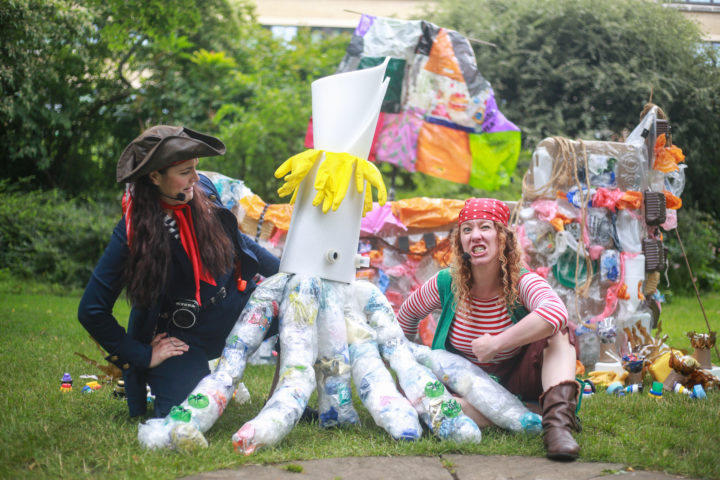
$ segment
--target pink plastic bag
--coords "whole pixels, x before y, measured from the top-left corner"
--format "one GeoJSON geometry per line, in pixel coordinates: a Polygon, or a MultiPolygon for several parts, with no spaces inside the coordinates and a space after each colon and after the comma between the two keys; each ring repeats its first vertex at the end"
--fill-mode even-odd
{"type": "Polygon", "coordinates": [[[666,218],[665,222],[661,225],[664,230],[668,231],[677,228],[677,211],[669,209],[666,212],[666,218]]]}
{"type": "Polygon", "coordinates": [[[613,212],[616,211],[616,205],[624,193],[620,189],[610,190],[602,187],[597,189],[595,195],[593,196],[592,207],[603,207],[613,212]]]}
{"type": "Polygon", "coordinates": [[[387,203],[381,207],[375,202],[374,208],[363,217],[361,223],[361,233],[366,234],[375,235],[382,231],[383,233],[389,235],[391,231],[395,236],[407,231],[407,227],[393,214],[391,204],[387,203]]]}
{"type": "Polygon", "coordinates": [[[374,146],[374,154],[377,160],[399,166],[412,173],[416,170],[415,163],[417,155],[416,149],[419,132],[423,122],[423,114],[419,108],[411,108],[396,114],[384,113],[382,128],[376,138],[374,146]]]}
{"type": "Polygon", "coordinates": [[[531,206],[537,214],[537,218],[541,220],[549,222],[551,220],[556,217],[557,211],[557,203],[553,200],[543,199],[533,201],[531,206]]]}

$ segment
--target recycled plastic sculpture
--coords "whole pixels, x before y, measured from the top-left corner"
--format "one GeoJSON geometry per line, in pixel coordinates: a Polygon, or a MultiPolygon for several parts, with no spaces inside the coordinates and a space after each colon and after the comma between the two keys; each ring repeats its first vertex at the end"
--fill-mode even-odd
{"type": "MultiPolygon", "coordinates": [[[[268,324],[278,320],[280,349],[279,378],[277,387],[259,414],[240,428],[231,438],[236,449],[250,455],[260,446],[278,443],[298,422],[316,385],[318,392],[319,420],[322,427],[356,424],[360,421],[351,401],[351,381],[372,418],[395,439],[416,440],[423,434],[420,419],[437,438],[465,442],[480,442],[482,432],[463,412],[436,374],[450,383],[454,374],[439,364],[416,360],[414,353],[419,353],[404,336],[388,300],[376,286],[366,281],[354,281],[358,258],[356,254],[362,215],[372,207],[371,185],[377,189],[379,203],[385,203],[386,193],[379,170],[366,160],[387,84],[383,77],[387,62],[377,67],[321,78],[312,84],[315,149],[291,157],[275,173],[286,181],[278,193],[291,196],[295,206],[279,273],[263,281],[253,293],[226,342],[226,347],[213,372],[201,381],[182,404],[174,408],[165,419],[153,419],[139,426],[139,440],[147,448],[172,447],[183,452],[208,445],[203,435],[219,418],[241,379],[249,356],[261,345],[268,324]],[[389,363],[404,393],[400,393],[383,360],[389,363]],[[354,171],[355,185],[349,185],[354,171]]],[[[462,378],[453,387],[478,390],[473,406],[486,413],[494,403],[510,407],[496,409],[488,417],[510,430],[540,432],[540,418],[487,376],[474,375],[474,383],[462,378]]]]}
{"type": "Polygon", "coordinates": [[[629,373],[622,364],[622,358],[632,353],[649,364],[659,359],[668,347],[658,348],[663,342],[649,341],[640,345],[642,351],[631,352],[628,347],[633,331],[648,332],[657,323],[661,296],[657,289],[663,271],[667,268],[667,253],[663,244],[661,228],[667,231],[677,228],[677,210],[683,205],[680,197],[685,185],[684,156],[679,148],[669,142],[669,124],[659,107],[648,103],[639,122],[624,142],[594,141],[572,141],[559,137],[545,138],[537,146],[523,184],[523,199],[518,205],[517,228],[528,268],[545,277],[567,306],[571,321],[576,324],[582,361],[591,375],[610,380],[629,373]]]}

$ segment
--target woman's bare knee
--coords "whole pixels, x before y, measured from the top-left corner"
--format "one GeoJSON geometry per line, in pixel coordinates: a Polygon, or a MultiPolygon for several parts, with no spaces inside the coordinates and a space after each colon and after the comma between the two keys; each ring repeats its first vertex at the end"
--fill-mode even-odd
{"type": "Polygon", "coordinates": [[[454,396],[455,400],[459,403],[464,414],[470,418],[476,423],[478,427],[483,427],[493,425],[493,423],[489,420],[478,410],[469,403],[463,398],[458,396],[454,396]]]}

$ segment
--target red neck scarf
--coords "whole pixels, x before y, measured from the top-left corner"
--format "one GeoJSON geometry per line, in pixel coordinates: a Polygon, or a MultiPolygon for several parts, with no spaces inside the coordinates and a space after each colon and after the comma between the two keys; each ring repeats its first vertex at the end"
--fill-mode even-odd
{"type": "Polygon", "coordinates": [[[182,245],[189,258],[193,268],[195,287],[195,298],[199,305],[201,305],[200,292],[200,282],[201,280],[215,287],[216,283],[212,275],[203,268],[202,262],[194,229],[194,223],[192,217],[192,213],[189,204],[170,205],[162,201],[160,203],[164,209],[172,211],[177,222],[182,245]]]}

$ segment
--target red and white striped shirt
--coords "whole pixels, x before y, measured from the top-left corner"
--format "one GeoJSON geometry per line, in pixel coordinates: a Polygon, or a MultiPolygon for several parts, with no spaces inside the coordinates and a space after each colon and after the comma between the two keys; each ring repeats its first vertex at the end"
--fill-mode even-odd
{"type": "MultiPolygon", "coordinates": [[[[514,324],[506,306],[499,296],[485,301],[471,296],[470,309],[458,306],[448,336],[451,345],[458,350],[467,358],[480,366],[489,365],[478,362],[471,348],[472,340],[486,333],[495,335],[509,328],[514,324]]],[[[528,310],[535,313],[552,325],[554,334],[566,326],[568,314],[565,305],[544,278],[531,272],[523,275],[520,279],[518,288],[519,300],[528,310]]],[[[397,318],[405,334],[412,337],[416,334],[419,321],[436,310],[441,309],[441,304],[436,274],[421,287],[412,293],[408,299],[401,305],[397,318]]],[[[500,352],[489,363],[495,364],[519,354],[520,347],[500,352]]]]}

